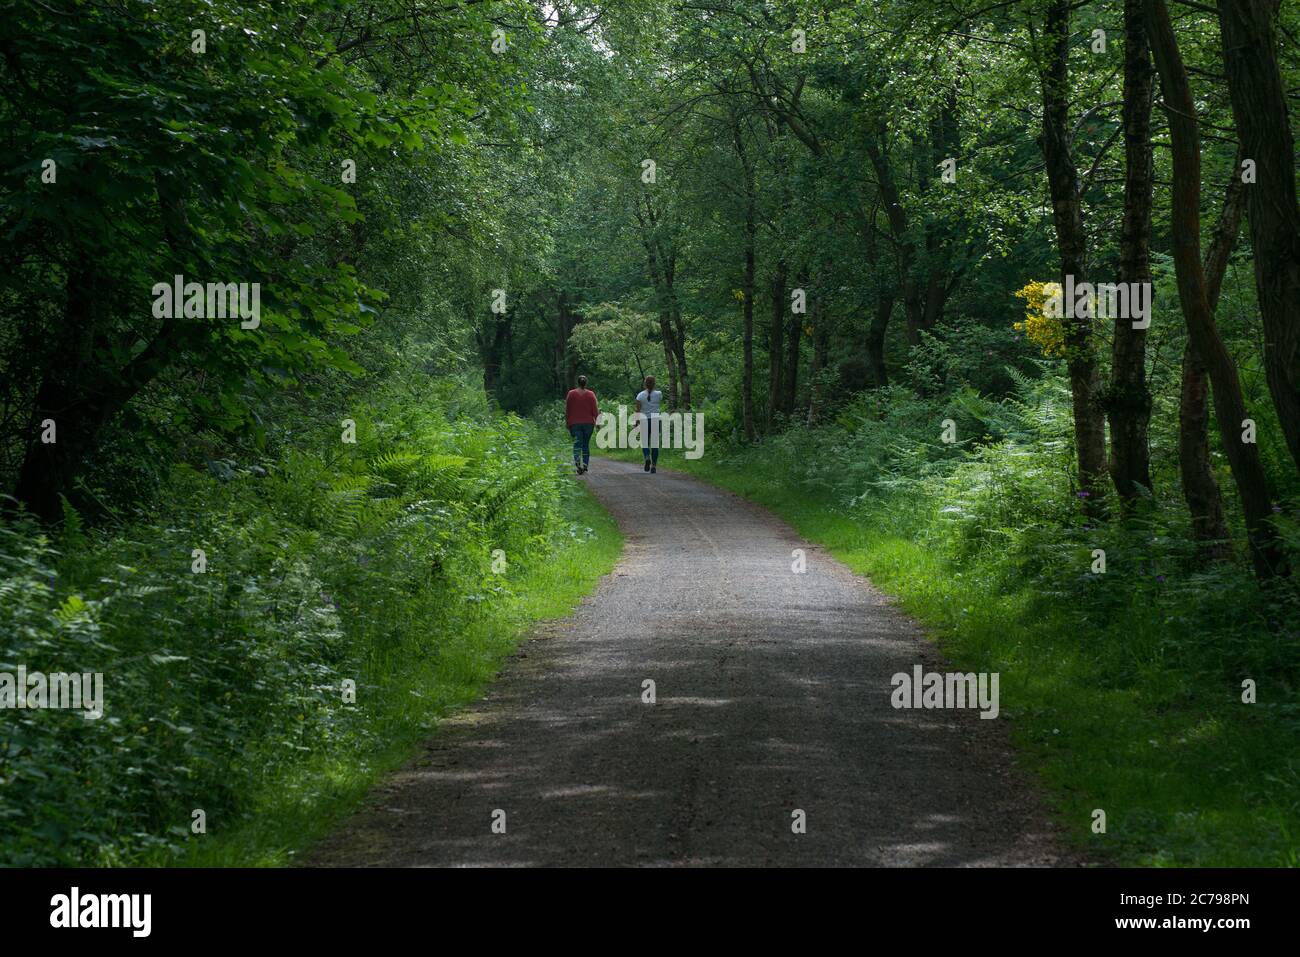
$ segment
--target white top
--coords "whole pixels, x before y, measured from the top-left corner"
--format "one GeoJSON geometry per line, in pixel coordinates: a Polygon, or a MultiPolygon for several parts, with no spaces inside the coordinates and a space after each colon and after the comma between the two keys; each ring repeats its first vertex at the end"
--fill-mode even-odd
{"type": "Polygon", "coordinates": [[[658,415],[660,411],[660,406],[662,399],[662,391],[657,389],[648,393],[645,389],[636,395],[636,401],[640,403],[640,411],[649,417],[653,417],[658,415]]]}

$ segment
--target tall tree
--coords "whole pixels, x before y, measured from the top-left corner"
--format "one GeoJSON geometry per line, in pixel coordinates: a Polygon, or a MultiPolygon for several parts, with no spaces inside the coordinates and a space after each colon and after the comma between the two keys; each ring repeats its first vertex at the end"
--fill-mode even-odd
{"type": "Polygon", "coordinates": [[[766,416],[766,427],[770,431],[778,413],[783,410],[785,383],[785,370],[786,292],[788,273],[788,264],[783,256],[777,260],[770,279],[770,317],[768,342],[769,364],[769,386],[766,416]]]}
{"type": "Polygon", "coordinates": [[[744,261],[741,290],[743,315],[742,344],[742,423],[746,439],[751,442],[757,439],[753,402],[753,355],[754,303],[756,288],[757,201],[755,164],[745,143],[745,134],[740,116],[733,110],[731,117],[731,129],[735,151],[741,167],[743,198],[743,257],[744,261]]]}
{"type": "MultiPolygon", "coordinates": [[[[1205,556],[1213,561],[1225,558],[1230,554],[1229,532],[1220,489],[1214,474],[1209,438],[1209,380],[1206,366],[1190,339],[1184,351],[1180,385],[1179,418],[1179,469],[1184,498],[1188,506],[1193,536],[1205,556]]],[[[1237,171],[1239,162],[1230,174],[1220,214],[1204,258],[1207,304],[1212,314],[1216,311],[1228,262],[1235,244],[1244,207],[1244,188],[1237,171]]]]}
{"type": "MultiPolygon", "coordinates": [[[[1122,119],[1125,153],[1124,213],[1120,240],[1119,281],[1128,284],[1151,284],[1150,240],[1153,187],[1153,162],[1150,124],[1153,88],[1153,73],[1140,0],[1124,0],[1124,46],[1122,119]]],[[[1142,490],[1151,491],[1148,437],[1152,400],[1146,379],[1146,329],[1135,328],[1130,317],[1115,316],[1111,380],[1106,399],[1110,430],[1110,472],[1120,500],[1131,504],[1142,490]]]]}
{"type": "Polygon", "coordinates": [[[1200,135],[1195,102],[1164,0],[1143,0],[1148,30],[1168,118],[1173,159],[1173,181],[1171,198],[1174,257],[1179,296],[1192,345],[1207,368],[1212,384],[1215,412],[1225,452],[1229,459],[1245,516],[1252,560],[1257,576],[1267,579],[1280,570],[1281,554],[1272,521],[1270,492],[1256,444],[1242,435],[1248,416],[1235,363],[1214,324],[1200,251],[1200,135]]]}
{"type": "Polygon", "coordinates": [[[677,330],[680,325],[680,309],[675,288],[677,253],[675,244],[663,238],[663,228],[651,198],[643,196],[639,198],[635,207],[635,213],[647,259],[647,270],[655,295],[661,336],[669,382],[669,405],[677,408],[680,398],[682,406],[689,406],[689,394],[686,382],[686,362],[684,345],[678,341],[677,330]]]}
{"type": "MultiPolygon", "coordinates": [[[[1070,79],[1069,74],[1070,14],[1073,5],[1069,0],[1048,0],[1040,42],[1035,44],[1044,119],[1040,144],[1045,162],[1061,265],[1061,283],[1071,276],[1075,284],[1085,283],[1087,270],[1087,238],[1084,228],[1080,182],[1071,144],[1072,132],[1069,122],[1070,79]]],[[[1072,397],[1079,489],[1088,499],[1088,508],[1096,510],[1107,468],[1104,421],[1098,400],[1100,377],[1090,325],[1090,315],[1076,316],[1066,320],[1065,342],[1072,397]]]]}
{"type": "Polygon", "coordinates": [[[1223,54],[1234,117],[1245,158],[1255,164],[1256,181],[1247,187],[1249,225],[1259,306],[1263,322],[1266,376],[1286,441],[1295,464],[1300,468],[1300,208],[1297,204],[1295,143],[1288,113],[1286,92],[1278,66],[1276,22],[1281,0],[1218,0],[1223,54]]]}

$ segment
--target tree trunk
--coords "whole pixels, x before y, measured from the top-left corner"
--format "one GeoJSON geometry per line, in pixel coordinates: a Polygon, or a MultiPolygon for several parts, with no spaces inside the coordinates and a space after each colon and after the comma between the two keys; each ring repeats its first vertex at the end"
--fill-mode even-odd
{"type": "Polygon", "coordinates": [[[1230,554],[1230,537],[1223,506],[1221,491],[1214,476],[1208,436],[1209,414],[1208,392],[1209,382],[1205,366],[1189,341],[1184,350],[1179,411],[1179,465],[1183,494],[1189,510],[1194,541],[1198,542],[1202,556],[1211,561],[1227,558],[1230,554]]]}
{"type": "Polygon", "coordinates": [[[1200,255],[1200,141],[1195,105],[1164,0],[1144,0],[1148,31],[1167,109],[1173,160],[1173,176],[1171,222],[1179,298],[1193,348],[1210,373],[1217,422],[1242,503],[1255,571],[1259,579],[1266,579],[1281,570],[1281,555],[1271,521],[1271,500],[1257,445],[1242,441],[1243,421],[1248,418],[1235,363],[1219,336],[1209,305],[1208,291],[1200,255]]]}
{"type": "MultiPolygon", "coordinates": [[[[788,298],[786,304],[786,320],[788,324],[786,336],[786,353],[784,375],[782,404],[781,411],[789,418],[793,417],[797,403],[798,383],[798,371],[803,333],[803,315],[795,312],[788,298]]],[[[807,296],[809,291],[806,276],[801,284],[807,296]]]]}
{"type": "Polygon", "coordinates": [[[676,408],[679,383],[679,376],[676,361],[676,354],[672,339],[671,328],[665,316],[661,312],[660,319],[660,327],[668,379],[668,405],[669,409],[676,408]]]}
{"type": "Polygon", "coordinates": [[[875,275],[877,292],[873,318],[868,328],[864,345],[864,349],[873,387],[883,387],[887,385],[885,346],[886,334],[897,294],[877,271],[879,260],[878,231],[874,225],[875,210],[869,216],[859,209],[858,216],[865,246],[865,258],[875,275]]]}
{"type": "Polygon", "coordinates": [[[675,289],[670,282],[669,289],[672,324],[674,335],[674,346],[680,379],[679,384],[679,408],[686,410],[692,407],[690,382],[684,345],[685,341],[685,332],[680,305],[675,294],[675,289]]]}
{"type": "MultiPolygon", "coordinates": [[[[1200,545],[1201,555],[1211,561],[1227,559],[1231,553],[1230,533],[1225,516],[1221,491],[1214,475],[1209,443],[1208,372],[1189,341],[1184,352],[1181,383],[1179,441],[1179,463],[1183,492],[1191,517],[1193,537],[1200,545]]],[[[1239,174],[1241,153],[1230,174],[1219,219],[1204,258],[1204,268],[1208,305],[1212,314],[1216,311],[1223,279],[1232,250],[1235,245],[1245,200],[1244,187],[1239,174]]]]}
{"type": "MultiPolygon", "coordinates": [[[[948,291],[947,278],[940,270],[936,269],[931,272],[927,285],[920,327],[921,331],[932,331],[942,319],[948,291]]],[[[936,246],[936,255],[939,254],[936,246]]]]}
{"type": "Polygon", "coordinates": [[[570,309],[567,290],[561,290],[557,297],[557,310],[555,356],[555,373],[560,390],[565,394],[576,386],[576,358],[569,346],[569,340],[573,327],[573,315],[570,309]]]}
{"type": "Polygon", "coordinates": [[[495,400],[501,374],[508,337],[510,320],[508,314],[502,315],[492,314],[488,330],[479,330],[476,336],[483,365],[484,391],[490,399],[495,400]]]}
{"type": "Polygon", "coordinates": [[[787,264],[785,258],[780,258],[771,279],[770,290],[771,315],[768,342],[769,364],[769,381],[768,400],[765,421],[767,430],[771,432],[777,413],[781,410],[784,394],[784,347],[787,264]]]}
{"type": "Polygon", "coordinates": [[[742,283],[743,315],[742,421],[746,440],[753,443],[757,438],[754,418],[753,399],[753,338],[754,318],[753,314],[756,280],[756,243],[757,223],[755,170],[746,150],[742,131],[738,120],[733,117],[732,128],[734,146],[742,168],[744,208],[743,244],[744,266],[742,283]]]}
{"type": "Polygon", "coordinates": [[[898,271],[906,321],[906,337],[909,344],[915,345],[920,343],[920,330],[925,326],[925,315],[920,293],[913,271],[915,252],[914,244],[908,235],[908,220],[893,176],[892,167],[874,136],[867,135],[864,145],[875,172],[882,202],[897,251],[898,271]]]}
{"type": "Polygon", "coordinates": [[[1244,157],[1256,163],[1256,183],[1247,185],[1248,212],[1258,298],[1264,334],[1264,360],[1267,380],[1292,459],[1300,469],[1300,218],[1295,179],[1296,152],[1286,102],[1286,93],[1278,67],[1276,22],[1279,0],[1218,0],[1224,59],[1233,113],[1244,157]]]}
{"type": "MultiPolygon", "coordinates": [[[[1153,84],[1153,75],[1140,0],[1124,0],[1125,43],[1124,48],[1124,83],[1122,116],[1126,165],[1123,220],[1120,241],[1119,282],[1147,284],[1151,282],[1149,245],[1153,196],[1153,162],[1150,130],[1153,84]]],[[[1146,380],[1146,329],[1134,329],[1131,318],[1114,317],[1111,381],[1106,400],[1110,427],[1110,470],[1115,489],[1126,507],[1132,507],[1143,490],[1151,491],[1148,436],[1152,399],[1146,380]]]]}
{"type": "Polygon", "coordinates": [[[671,387],[672,409],[689,409],[691,404],[687,361],[684,347],[685,335],[680,305],[675,289],[676,246],[670,243],[666,248],[658,233],[658,224],[650,208],[651,222],[656,228],[654,242],[662,272],[662,293],[661,330],[666,330],[668,337],[665,341],[671,352],[670,368],[676,375],[671,387]]]}
{"type": "MultiPolygon", "coordinates": [[[[168,367],[180,350],[183,324],[179,302],[173,316],[164,319],[145,347],[121,367],[95,372],[90,364],[93,352],[128,351],[131,343],[111,342],[100,327],[98,312],[111,293],[103,291],[91,257],[87,253],[68,274],[63,335],[37,389],[27,447],[16,478],[14,498],[39,520],[54,523],[62,517],[61,496],[70,495],[78,478],[101,441],[103,431],[141,389],[168,367]],[[55,442],[41,442],[44,420],[53,420],[55,442]]],[[[170,254],[170,273],[185,273],[190,263],[189,229],[185,201],[173,184],[160,173],[155,175],[162,235],[170,254]]]]}
{"type": "Polygon", "coordinates": [[[895,298],[894,290],[887,290],[883,286],[877,296],[874,314],[867,332],[865,352],[873,386],[879,388],[885,387],[888,383],[885,356],[885,341],[888,324],[892,314],[895,298]]]}
{"type": "MultiPolygon", "coordinates": [[[[659,325],[667,370],[669,407],[678,409],[679,381],[685,374],[685,353],[678,344],[674,324],[674,314],[677,310],[675,292],[672,286],[676,252],[665,250],[659,236],[659,225],[649,198],[643,200],[645,208],[644,216],[638,202],[635,212],[641,231],[642,243],[647,255],[647,271],[656,295],[659,325]],[[682,366],[679,371],[679,355],[682,366]]],[[[679,316],[675,321],[680,325],[679,316]]]]}
{"type": "MultiPolygon", "coordinates": [[[[1085,282],[1086,238],[1083,226],[1079,180],[1070,145],[1071,132],[1068,121],[1069,85],[1068,65],[1070,0],[1049,0],[1045,30],[1047,45],[1040,78],[1043,103],[1043,135],[1041,141],[1053,207],[1054,224],[1062,263],[1062,279],[1071,274],[1076,284],[1085,282]]],[[[1104,420],[1097,400],[1100,380],[1087,316],[1065,321],[1065,340],[1072,399],[1080,493],[1085,496],[1087,511],[1097,515],[1107,469],[1104,420]]]]}
{"type": "MultiPolygon", "coordinates": [[[[946,257],[942,228],[928,220],[925,225],[925,288],[920,319],[919,331],[932,331],[942,319],[948,294],[949,266],[946,257]]],[[[940,173],[941,164],[948,159],[956,159],[961,147],[957,119],[957,99],[955,89],[949,88],[939,112],[930,124],[929,155],[929,166],[918,172],[917,192],[927,193],[932,182],[940,173]]],[[[918,149],[918,156],[925,155],[925,150],[918,149]]]]}
{"type": "Polygon", "coordinates": [[[138,393],[166,367],[177,350],[177,321],[168,318],[145,349],[119,370],[92,372],[85,366],[79,345],[93,341],[98,348],[108,344],[94,334],[99,295],[92,269],[88,268],[69,274],[66,329],[77,333],[50,363],[35,397],[31,435],[15,484],[14,498],[36,517],[52,524],[62,516],[61,496],[70,496],[76,481],[102,440],[103,431],[138,393]],[[45,419],[54,422],[54,442],[41,441],[45,419]]]}
{"type": "Polygon", "coordinates": [[[813,349],[810,364],[810,372],[808,393],[807,424],[812,426],[817,424],[821,412],[823,387],[821,376],[826,364],[826,356],[829,344],[829,331],[827,326],[825,309],[819,301],[813,308],[811,318],[813,349]]]}
{"type": "Polygon", "coordinates": [[[752,194],[746,208],[744,251],[744,277],[742,286],[743,302],[743,360],[742,383],[742,414],[744,431],[747,440],[753,442],[757,438],[754,419],[753,400],[753,334],[754,324],[753,311],[755,287],[755,227],[752,194]]]}

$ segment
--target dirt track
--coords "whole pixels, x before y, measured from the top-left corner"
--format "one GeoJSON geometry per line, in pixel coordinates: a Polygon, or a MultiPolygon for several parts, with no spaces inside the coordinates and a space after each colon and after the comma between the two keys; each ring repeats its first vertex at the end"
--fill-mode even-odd
{"type": "Polygon", "coordinates": [[[617,569],[573,616],[528,641],[476,707],[444,724],[422,754],[372,795],[367,807],[313,852],[307,863],[329,866],[556,865],[1051,865],[1072,862],[1063,855],[1032,789],[1011,761],[1004,720],[979,720],[977,710],[894,710],[890,677],[919,663],[934,671],[944,666],[916,628],[866,583],[759,507],[683,475],[598,460],[584,480],[619,521],[628,543],[617,569]],[[807,573],[791,572],[795,548],[807,551],[807,573]],[[794,809],[806,811],[806,834],[791,833],[794,809]],[[495,809],[506,811],[506,834],[492,833],[495,809]],[[644,680],[654,680],[657,703],[642,703],[644,680]]]}

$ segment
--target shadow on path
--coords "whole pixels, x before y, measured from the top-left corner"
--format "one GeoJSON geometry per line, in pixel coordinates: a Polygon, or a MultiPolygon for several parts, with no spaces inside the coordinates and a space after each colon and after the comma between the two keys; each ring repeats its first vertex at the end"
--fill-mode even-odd
{"type": "Polygon", "coordinates": [[[865,582],[767,512],[731,494],[675,472],[647,475],[636,465],[598,459],[584,480],[620,523],[627,545],[619,565],[574,615],[527,642],[478,704],[442,725],[423,753],[374,792],[364,809],[312,852],[306,863],[318,865],[940,865],[1070,865],[1033,790],[1012,762],[1005,726],[971,711],[895,710],[890,706],[891,676],[918,663],[933,671],[944,666],[919,631],[865,582]],[[807,573],[792,573],[792,550],[806,551],[807,573]],[[792,811],[806,812],[807,833],[792,834],[792,811]],[[506,834],[492,833],[493,812],[505,811],[506,834]],[[656,704],[642,702],[645,680],[655,682],[656,704]]]}

